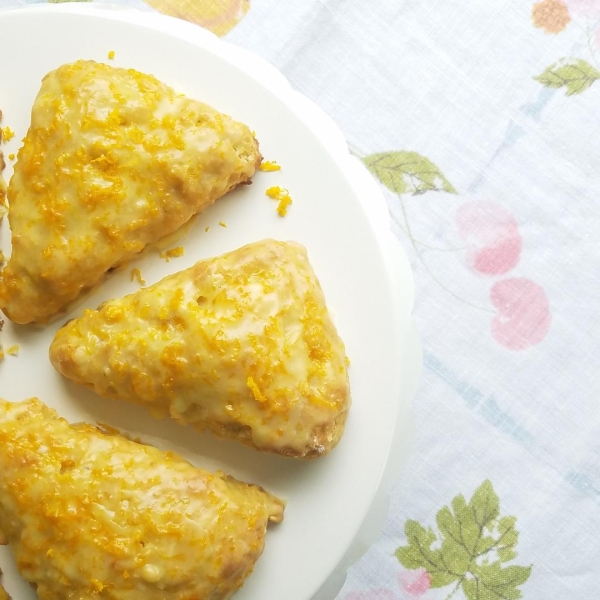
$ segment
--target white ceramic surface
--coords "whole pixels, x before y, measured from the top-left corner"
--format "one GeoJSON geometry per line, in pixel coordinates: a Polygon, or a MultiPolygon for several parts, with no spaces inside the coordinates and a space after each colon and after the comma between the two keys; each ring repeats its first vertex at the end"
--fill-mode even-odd
{"type": "MultiPolygon", "coordinates": [[[[350,370],[353,404],[343,441],[328,457],[309,464],[262,454],[230,442],[219,441],[168,421],[154,421],[143,409],[102,399],[63,380],[50,366],[46,350],[61,321],[44,328],[5,326],[0,338],[5,347],[17,342],[21,349],[18,357],[7,357],[0,365],[0,397],[16,401],[35,394],[71,421],[105,422],[131,432],[160,447],[175,449],[194,463],[208,469],[222,469],[243,480],[259,483],[288,501],[284,523],[269,529],[265,553],[235,600],[301,600],[329,598],[337,591],[345,566],[369,544],[381,521],[386,488],[407,454],[408,408],[420,372],[421,354],[410,316],[413,298],[413,284],[408,261],[389,232],[386,206],[377,186],[360,163],[349,155],[342,134],[320,109],[292,89],[280,73],[260,59],[191,24],[158,15],[75,4],[0,11],[1,48],[6,59],[0,63],[0,104],[6,124],[16,131],[16,137],[3,147],[6,154],[16,152],[28,126],[30,109],[43,75],[63,63],[86,57],[148,72],[188,95],[206,101],[255,129],[265,158],[277,160],[284,168],[278,173],[256,173],[253,185],[232,193],[202,214],[176,245],[184,245],[186,255],[167,263],[152,252],[118,273],[71,312],[75,316],[83,306],[95,307],[105,299],[134,291],[140,286],[130,281],[130,268],[139,267],[148,283],[203,259],[267,237],[304,243],[326,295],[328,304],[352,362],[350,370]],[[277,217],[274,204],[263,191],[274,184],[288,188],[294,200],[286,218],[277,217]],[[395,465],[386,472],[386,462],[391,450],[395,465]],[[108,50],[115,50],[115,61],[107,61],[108,50]],[[377,509],[365,520],[374,501],[377,509]]],[[[5,585],[16,600],[30,600],[36,596],[17,574],[9,550],[0,550],[5,585]]],[[[9,254],[11,237],[5,222],[0,235],[1,247],[9,254]]],[[[12,167],[9,163],[4,176],[9,179],[12,167]]]]}

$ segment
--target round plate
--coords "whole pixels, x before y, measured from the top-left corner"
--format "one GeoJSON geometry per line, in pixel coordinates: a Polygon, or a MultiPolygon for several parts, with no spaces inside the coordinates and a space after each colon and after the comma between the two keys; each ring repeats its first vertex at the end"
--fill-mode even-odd
{"type": "MultiPolygon", "coordinates": [[[[59,321],[42,328],[5,325],[1,338],[5,348],[17,342],[20,346],[19,357],[7,357],[0,365],[0,397],[15,401],[35,395],[71,421],[103,422],[133,433],[162,448],[174,449],[198,466],[212,470],[221,469],[242,480],[258,483],[288,501],[284,523],[269,528],[264,555],[235,600],[308,600],[321,588],[352,544],[375,497],[394,438],[397,415],[409,404],[420,359],[411,331],[412,280],[407,260],[393,244],[384,201],[377,187],[357,160],[349,156],[341,133],[319,109],[291,89],[283,77],[261,59],[225,43],[194,25],[159,15],[78,5],[40,6],[0,12],[1,44],[8,59],[0,64],[0,104],[6,124],[17,134],[4,148],[5,155],[16,152],[28,127],[31,107],[44,74],[61,65],[84,57],[150,73],[187,95],[206,102],[248,124],[255,131],[265,158],[283,165],[279,173],[256,173],[253,185],[231,193],[200,215],[173,245],[184,245],[185,255],[168,263],[150,252],[116,274],[59,321]],[[62,379],[51,367],[47,355],[51,339],[63,321],[107,299],[135,291],[140,286],[130,281],[131,268],[138,267],[149,284],[198,261],[266,237],[298,241],[306,247],[351,360],[350,375],[353,403],[344,438],[327,458],[307,463],[264,454],[231,442],[219,441],[168,421],[155,421],[141,408],[102,399],[62,379]],[[275,213],[276,204],[265,196],[265,189],[276,184],[289,189],[294,202],[283,219],[275,213]],[[106,59],[110,50],[115,52],[115,60],[106,59]]],[[[3,549],[0,559],[8,591],[20,600],[34,599],[34,593],[17,575],[9,550],[3,549]]],[[[5,221],[1,234],[2,249],[10,253],[10,234],[5,221]]],[[[8,181],[13,167],[10,163],[4,173],[8,181]]]]}

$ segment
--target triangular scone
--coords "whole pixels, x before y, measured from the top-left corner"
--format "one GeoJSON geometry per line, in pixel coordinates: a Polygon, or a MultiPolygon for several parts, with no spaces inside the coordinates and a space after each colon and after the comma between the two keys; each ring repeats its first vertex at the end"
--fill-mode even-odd
{"type": "Polygon", "coordinates": [[[213,259],[200,261],[192,267],[122,299],[111,300],[97,310],[86,310],[82,317],[68,322],[57,334],[50,348],[50,359],[57,370],[70,379],[96,391],[101,396],[125,400],[148,407],[156,417],[170,416],[178,421],[253,445],[259,449],[296,457],[314,458],[327,453],[341,438],[350,402],[345,350],[328,313],[321,287],[310,265],[304,248],[296,243],[264,240],[213,259]]]}
{"type": "Polygon", "coordinates": [[[20,150],[8,190],[9,220],[12,232],[12,255],[0,278],[0,307],[10,319],[19,323],[44,322],[63,309],[85,289],[96,285],[110,269],[124,262],[147,245],[180,228],[188,220],[235,186],[249,181],[261,159],[256,141],[248,127],[204,104],[181,95],[152,76],[91,61],[80,61],[62,66],[45,76],[32,110],[31,125],[20,150]]]}
{"type": "Polygon", "coordinates": [[[97,598],[116,600],[210,599],[224,600],[244,582],[262,552],[268,521],[280,522],[284,511],[281,501],[256,486],[241,483],[220,473],[211,474],[195,467],[177,455],[131,441],[117,434],[105,433],[89,425],[72,426],[36,398],[17,403],[0,401],[0,529],[3,543],[9,543],[22,576],[35,586],[40,600],[75,600],[97,598]]]}

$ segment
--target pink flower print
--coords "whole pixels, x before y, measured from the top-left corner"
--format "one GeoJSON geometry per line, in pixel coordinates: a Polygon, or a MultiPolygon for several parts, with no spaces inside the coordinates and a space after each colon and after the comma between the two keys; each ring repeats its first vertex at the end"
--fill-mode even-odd
{"type": "Polygon", "coordinates": [[[410,598],[416,599],[420,598],[423,594],[429,590],[431,583],[431,577],[428,572],[421,568],[421,569],[407,571],[403,571],[398,574],[398,579],[400,587],[410,598]]]}
{"type": "Polygon", "coordinates": [[[467,245],[467,263],[477,272],[486,275],[500,275],[506,273],[515,267],[519,260],[522,249],[523,243],[516,220],[512,214],[498,204],[485,201],[472,201],[461,206],[458,211],[456,221],[458,232],[461,238],[467,245]]]}
{"type": "Polygon", "coordinates": [[[392,591],[388,589],[375,589],[365,592],[351,592],[346,595],[344,600],[396,600],[396,598],[392,591]]]}
{"type": "Polygon", "coordinates": [[[600,19],[600,0],[565,0],[565,1],[570,13],[574,16],[582,17],[592,19],[600,19]]]}
{"type": "Polygon", "coordinates": [[[540,343],[546,335],[549,329],[551,318],[548,299],[543,289],[533,281],[523,278],[510,278],[496,283],[491,289],[491,300],[498,312],[492,323],[492,333],[497,342],[512,350],[521,350],[540,343]]]}

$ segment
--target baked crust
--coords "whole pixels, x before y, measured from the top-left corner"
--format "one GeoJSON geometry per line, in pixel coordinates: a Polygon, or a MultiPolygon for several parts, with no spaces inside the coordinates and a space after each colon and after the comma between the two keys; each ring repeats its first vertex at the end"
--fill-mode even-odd
{"type": "Polygon", "coordinates": [[[207,105],[181,95],[152,76],[91,61],[80,61],[62,66],[46,75],[33,106],[31,121],[8,188],[9,221],[12,232],[12,254],[0,277],[0,309],[16,323],[46,322],[69,306],[82,292],[99,284],[109,270],[126,262],[146,246],[179,229],[189,219],[240,184],[248,183],[261,160],[258,144],[249,128],[207,105]]]}
{"type": "Polygon", "coordinates": [[[350,401],[345,349],[329,315],[320,286],[304,248],[297,243],[264,240],[212,259],[200,261],[191,267],[124,298],[109,301],[95,311],[87,311],[58,330],[50,349],[50,361],[61,374],[107,398],[120,399],[145,406],[157,417],[167,417],[264,450],[298,458],[315,458],[328,453],[342,437],[350,401]]]}
{"type": "Polygon", "coordinates": [[[282,521],[283,503],[259,487],[240,482],[221,473],[209,473],[195,467],[177,455],[129,440],[118,434],[87,425],[70,425],[36,398],[18,403],[0,402],[0,534],[3,544],[9,542],[22,576],[35,586],[40,600],[93,598],[100,597],[115,600],[161,600],[165,598],[225,600],[243,584],[263,550],[267,523],[282,521]]]}

